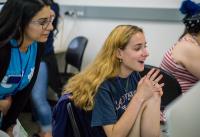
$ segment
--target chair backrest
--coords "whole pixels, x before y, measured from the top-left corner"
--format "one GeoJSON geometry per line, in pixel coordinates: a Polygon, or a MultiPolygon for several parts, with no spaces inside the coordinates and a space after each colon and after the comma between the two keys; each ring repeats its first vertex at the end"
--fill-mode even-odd
{"type": "Polygon", "coordinates": [[[71,100],[70,99],[70,94],[64,94],[59,100],[53,110],[52,123],[52,127],[53,127],[52,131],[53,137],[104,137],[96,128],[94,129],[90,126],[91,122],[91,115],[92,115],[91,111],[89,112],[87,112],[75,106],[71,100]]]}
{"type": "Polygon", "coordinates": [[[145,71],[140,72],[140,74],[142,77],[146,74],[153,68],[155,68],[160,69],[160,73],[164,76],[163,77],[160,83],[164,83],[165,84],[163,88],[163,95],[161,99],[161,109],[163,109],[176,98],[180,95],[182,94],[181,88],[180,85],[174,76],[168,72],[158,67],[153,66],[149,65],[145,65],[144,70],[145,71]]]}
{"type": "Polygon", "coordinates": [[[64,72],[68,71],[67,70],[67,65],[69,64],[75,67],[80,71],[83,57],[84,52],[88,42],[88,39],[86,37],[82,36],[78,36],[73,39],[72,40],[69,44],[65,55],[65,68],[64,72]]]}

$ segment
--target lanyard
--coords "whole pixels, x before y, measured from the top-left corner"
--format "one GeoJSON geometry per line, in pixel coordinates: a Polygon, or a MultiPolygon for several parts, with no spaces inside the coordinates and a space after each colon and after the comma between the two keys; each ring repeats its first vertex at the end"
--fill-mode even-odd
{"type": "MultiPolygon", "coordinates": [[[[23,64],[22,59],[23,61],[21,53],[19,48],[18,47],[18,52],[20,63],[21,75],[21,79],[18,84],[18,85],[12,94],[15,94],[18,90],[20,86],[25,72],[28,66],[29,60],[30,58],[30,54],[32,53],[29,53],[28,59],[24,68],[23,70],[23,64]]],[[[28,51],[27,50],[27,52],[28,52],[28,51]]]]}
{"type": "MultiPolygon", "coordinates": [[[[19,47],[18,49],[18,53],[20,60],[20,65],[21,73],[21,77],[23,77],[26,70],[27,69],[30,57],[30,52],[28,58],[28,59],[24,68],[23,70],[23,64],[22,59],[23,61],[21,53],[19,47]]],[[[27,50],[27,52],[28,52],[28,51],[27,50]]]]}

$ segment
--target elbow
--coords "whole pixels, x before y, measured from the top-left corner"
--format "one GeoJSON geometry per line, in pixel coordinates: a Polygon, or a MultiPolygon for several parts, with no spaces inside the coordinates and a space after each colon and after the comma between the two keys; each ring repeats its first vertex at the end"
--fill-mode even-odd
{"type": "Polygon", "coordinates": [[[122,131],[121,130],[113,129],[111,134],[109,134],[111,135],[106,137],[126,137],[128,135],[126,134],[122,131]]]}

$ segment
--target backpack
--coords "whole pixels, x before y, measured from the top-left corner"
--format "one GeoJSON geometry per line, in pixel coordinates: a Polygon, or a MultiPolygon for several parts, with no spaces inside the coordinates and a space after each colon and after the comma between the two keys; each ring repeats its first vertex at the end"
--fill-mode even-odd
{"type": "Polygon", "coordinates": [[[53,110],[52,123],[52,133],[53,137],[103,137],[105,136],[106,137],[104,132],[102,128],[100,127],[96,127],[94,128],[90,126],[91,124],[91,115],[92,115],[91,111],[89,111],[87,112],[75,106],[71,100],[69,98],[70,94],[64,94],[59,100],[53,110]]]}

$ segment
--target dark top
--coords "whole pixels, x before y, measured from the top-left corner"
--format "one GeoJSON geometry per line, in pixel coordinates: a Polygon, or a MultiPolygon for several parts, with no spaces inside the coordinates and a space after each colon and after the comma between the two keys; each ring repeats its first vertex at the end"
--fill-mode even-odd
{"type": "MultiPolygon", "coordinates": [[[[40,60],[44,50],[44,46],[41,42],[39,45],[38,43],[38,48],[37,55],[35,65],[35,70],[32,78],[29,84],[22,90],[16,94],[12,96],[12,99],[13,101],[9,110],[8,109],[8,113],[3,117],[2,127],[0,128],[3,130],[5,130],[12,125],[16,123],[16,119],[17,119],[20,113],[23,109],[26,103],[29,98],[29,96],[31,92],[33,86],[35,82],[39,67],[40,60]]],[[[11,47],[9,44],[0,48],[0,81],[2,80],[4,76],[9,65],[11,55],[11,47]]]]}
{"type": "Polygon", "coordinates": [[[111,124],[115,124],[124,112],[126,109],[130,101],[134,95],[136,90],[138,81],[140,80],[140,76],[138,72],[134,72],[131,74],[126,78],[115,77],[107,80],[103,82],[99,88],[97,93],[95,97],[95,105],[92,113],[92,117],[91,126],[93,127],[107,125],[111,124]]]}

